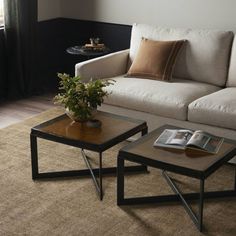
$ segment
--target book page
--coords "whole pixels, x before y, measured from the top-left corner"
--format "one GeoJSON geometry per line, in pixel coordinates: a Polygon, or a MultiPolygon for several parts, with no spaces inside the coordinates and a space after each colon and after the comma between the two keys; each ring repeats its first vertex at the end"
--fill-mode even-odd
{"type": "Polygon", "coordinates": [[[223,142],[224,139],[220,137],[213,136],[213,137],[210,138],[210,139],[204,147],[204,149],[208,151],[209,152],[213,153],[217,153],[220,147],[223,142]]]}
{"type": "Polygon", "coordinates": [[[175,130],[175,133],[174,131],[172,135],[166,142],[166,144],[171,145],[169,144],[184,146],[186,145],[192,136],[193,134],[193,132],[189,130],[175,130]]]}
{"type": "Polygon", "coordinates": [[[211,138],[208,134],[201,131],[196,131],[192,136],[190,140],[189,140],[187,145],[192,145],[198,147],[202,149],[205,149],[205,147],[211,138]]]}
{"type": "Polygon", "coordinates": [[[165,129],[162,133],[154,143],[154,145],[160,145],[158,146],[162,145],[165,145],[166,141],[173,135],[173,131],[168,129],[165,129]]]}

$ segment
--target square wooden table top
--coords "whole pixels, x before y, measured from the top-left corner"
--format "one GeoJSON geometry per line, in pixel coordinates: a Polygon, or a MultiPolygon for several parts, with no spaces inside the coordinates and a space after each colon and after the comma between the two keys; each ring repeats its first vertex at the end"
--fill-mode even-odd
{"type": "Polygon", "coordinates": [[[145,121],[135,119],[117,115],[104,112],[98,111],[94,118],[100,120],[102,124],[99,128],[88,127],[85,123],[75,122],[72,120],[65,114],[48,121],[36,126],[31,129],[31,133],[38,137],[40,137],[60,142],[64,140],[75,142],[89,146],[98,147],[102,148],[110,144],[110,142],[117,143],[123,141],[127,138],[147,128],[147,125],[145,121]]]}
{"type": "Polygon", "coordinates": [[[121,149],[120,155],[125,157],[126,159],[136,161],[145,164],[153,166],[157,168],[167,170],[178,173],[193,177],[200,178],[204,178],[208,176],[218,168],[236,155],[236,148],[235,141],[225,139],[218,153],[216,154],[212,154],[198,150],[189,149],[183,150],[171,148],[153,147],[154,142],[165,129],[181,129],[180,127],[176,127],[168,125],[165,125],[153,131],[147,135],[132,143],[121,149]]]}

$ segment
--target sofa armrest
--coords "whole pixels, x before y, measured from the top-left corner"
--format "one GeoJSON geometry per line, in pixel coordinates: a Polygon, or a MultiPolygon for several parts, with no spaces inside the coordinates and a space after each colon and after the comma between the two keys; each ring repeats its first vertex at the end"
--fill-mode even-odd
{"type": "Polygon", "coordinates": [[[127,69],[128,56],[129,54],[129,49],[125,50],[124,50],[113,53],[93,59],[88,60],[80,63],[75,64],[75,76],[81,76],[81,77],[85,83],[86,82],[91,79],[91,78],[96,79],[108,78],[123,74],[125,74],[127,69]]]}

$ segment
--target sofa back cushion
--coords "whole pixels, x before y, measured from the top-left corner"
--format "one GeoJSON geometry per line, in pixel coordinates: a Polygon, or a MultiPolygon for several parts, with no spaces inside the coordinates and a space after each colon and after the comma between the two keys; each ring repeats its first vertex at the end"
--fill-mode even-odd
{"type": "Polygon", "coordinates": [[[232,46],[230,62],[229,71],[228,76],[227,87],[236,87],[236,38],[234,37],[233,45],[232,46]]]}
{"type": "Polygon", "coordinates": [[[228,72],[228,68],[231,46],[233,38],[233,33],[230,31],[204,30],[180,29],[171,29],[142,24],[134,24],[132,28],[130,47],[130,62],[132,63],[138,50],[142,37],[154,40],[166,41],[177,40],[187,40],[184,46],[178,56],[172,77],[176,77],[203,82],[219,86],[224,86],[226,82],[228,72]]]}

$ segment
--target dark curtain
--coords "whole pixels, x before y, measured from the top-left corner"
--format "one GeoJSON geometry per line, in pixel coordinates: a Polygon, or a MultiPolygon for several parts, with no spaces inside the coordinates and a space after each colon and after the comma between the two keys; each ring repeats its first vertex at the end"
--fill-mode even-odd
{"type": "Polygon", "coordinates": [[[5,46],[4,33],[3,29],[0,29],[0,101],[6,98],[6,84],[7,80],[6,67],[6,57],[5,46]]]}
{"type": "Polygon", "coordinates": [[[13,98],[25,97],[32,94],[36,86],[37,79],[36,72],[36,65],[37,61],[36,54],[36,44],[37,10],[37,0],[4,0],[5,29],[4,31],[5,35],[5,40],[7,59],[7,89],[8,97],[13,98]]]}

